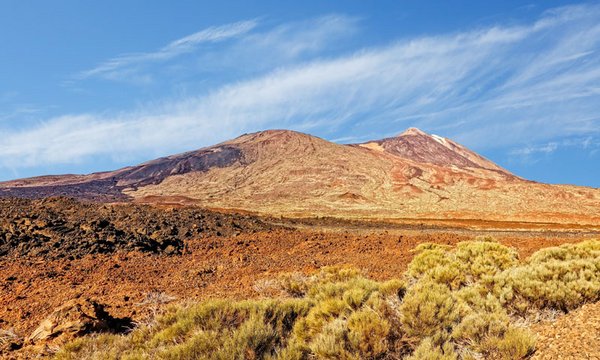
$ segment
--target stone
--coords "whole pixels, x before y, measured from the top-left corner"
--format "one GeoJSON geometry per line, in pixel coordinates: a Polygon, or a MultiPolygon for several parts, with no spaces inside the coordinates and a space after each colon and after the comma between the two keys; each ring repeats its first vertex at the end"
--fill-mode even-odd
{"type": "Polygon", "coordinates": [[[104,310],[104,306],[90,299],[74,299],[57,308],[45,319],[38,326],[25,341],[27,344],[54,343],[63,343],[77,337],[92,333],[105,332],[117,333],[126,331],[131,325],[131,320],[114,318],[104,310]]]}

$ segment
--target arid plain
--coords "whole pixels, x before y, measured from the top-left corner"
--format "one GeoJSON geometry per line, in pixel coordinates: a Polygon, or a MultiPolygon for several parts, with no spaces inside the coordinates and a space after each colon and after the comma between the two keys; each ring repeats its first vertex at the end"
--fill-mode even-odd
{"type": "MultiPolygon", "coordinates": [[[[297,132],[277,130],[248,134],[218,145],[106,173],[55,176],[18,180],[0,184],[0,253],[0,277],[4,282],[0,293],[0,328],[9,329],[2,341],[5,357],[50,356],[69,340],[97,330],[74,331],[66,326],[79,322],[86,304],[97,303],[113,318],[127,322],[129,328],[149,323],[169,305],[222,297],[233,300],[286,297],[282,290],[271,285],[284,274],[309,276],[328,266],[357,268],[372,280],[381,281],[403,277],[421,244],[430,243],[453,247],[464,241],[494,238],[501,244],[515,249],[521,262],[540,249],[600,238],[600,189],[571,186],[542,184],[522,179],[453,141],[411,128],[396,137],[359,144],[340,145],[297,132]],[[81,309],[47,329],[39,329],[54,311],[74,301],[81,309]],[[52,335],[35,337],[45,330],[52,335]],[[66,331],[54,331],[64,325],[66,331]]],[[[539,358],[554,358],[553,349],[565,346],[565,339],[578,338],[582,345],[570,350],[571,359],[598,352],[597,326],[600,316],[597,305],[590,304],[578,321],[591,324],[572,331],[564,327],[558,336],[555,326],[572,314],[548,316],[527,323],[544,344],[526,353],[539,358]]],[[[415,343],[398,352],[409,356],[415,343]]]]}

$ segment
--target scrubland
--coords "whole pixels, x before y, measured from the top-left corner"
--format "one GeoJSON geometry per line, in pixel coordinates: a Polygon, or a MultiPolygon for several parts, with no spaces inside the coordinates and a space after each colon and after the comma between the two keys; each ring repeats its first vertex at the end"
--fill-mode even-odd
{"type": "Polygon", "coordinates": [[[78,339],[64,346],[55,356],[59,359],[276,359],[511,359],[525,358],[536,352],[536,338],[528,328],[530,324],[571,311],[586,303],[600,301],[600,241],[594,240],[541,249],[525,259],[519,259],[517,251],[488,238],[478,238],[472,241],[460,242],[454,247],[435,244],[422,244],[413,250],[416,254],[405,273],[386,281],[374,281],[357,269],[342,267],[325,267],[313,274],[287,273],[269,281],[263,281],[258,288],[268,289],[267,293],[280,292],[280,296],[241,301],[223,299],[174,305],[167,308],[150,323],[141,325],[127,335],[93,335],[78,339]]]}

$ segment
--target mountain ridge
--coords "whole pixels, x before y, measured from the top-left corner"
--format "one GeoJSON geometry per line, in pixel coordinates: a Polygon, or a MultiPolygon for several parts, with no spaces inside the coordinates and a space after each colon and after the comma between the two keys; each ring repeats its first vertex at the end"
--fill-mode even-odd
{"type": "Polygon", "coordinates": [[[542,184],[523,179],[454,141],[410,127],[398,136],[356,144],[337,144],[311,135],[289,130],[269,130],[247,134],[209,147],[160,158],[114,171],[82,175],[47,176],[0,183],[0,196],[41,197],[60,195],[102,201],[162,202],[166,199],[184,199],[186,203],[215,208],[250,211],[274,215],[299,216],[332,216],[354,218],[470,218],[481,219],[600,223],[600,190],[575,186],[542,184]]]}

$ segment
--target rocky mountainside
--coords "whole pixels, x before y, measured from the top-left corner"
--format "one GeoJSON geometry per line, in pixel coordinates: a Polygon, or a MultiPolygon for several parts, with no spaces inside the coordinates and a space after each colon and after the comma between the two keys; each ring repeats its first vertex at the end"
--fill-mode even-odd
{"type": "Polygon", "coordinates": [[[493,170],[510,175],[510,173],[489,160],[484,158],[459,144],[445,138],[435,135],[430,135],[416,128],[410,128],[398,136],[381,140],[368,142],[360,145],[392,154],[408,160],[424,163],[428,163],[448,167],[454,166],[460,168],[477,168],[493,170]]]}
{"type": "Polygon", "coordinates": [[[101,201],[172,202],[195,204],[211,208],[244,210],[267,214],[293,216],[331,216],[353,218],[397,219],[404,218],[471,219],[600,224],[600,190],[573,186],[540,184],[523,179],[451,140],[412,128],[395,137],[360,144],[340,145],[306,134],[284,130],[272,130],[243,135],[235,139],[199,150],[167,157],[111,172],[82,175],[49,176],[0,183],[0,195],[32,198],[56,195],[64,195],[101,201]]]}

